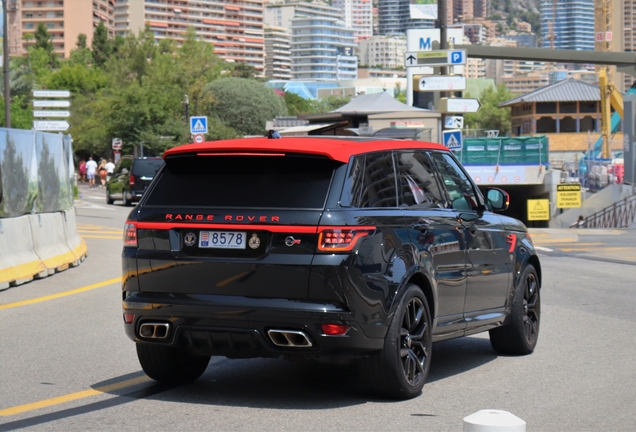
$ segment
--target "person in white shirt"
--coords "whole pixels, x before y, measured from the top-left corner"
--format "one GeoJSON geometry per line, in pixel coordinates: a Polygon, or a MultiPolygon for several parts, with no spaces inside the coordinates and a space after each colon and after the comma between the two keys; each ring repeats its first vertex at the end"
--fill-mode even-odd
{"type": "Polygon", "coordinates": [[[107,181],[110,180],[111,176],[114,171],[115,165],[112,161],[112,159],[109,159],[106,165],[107,175],[107,181]]]}
{"type": "Polygon", "coordinates": [[[89,157],[89,161],[86,164],[87,176],[89,183],[89,187],[91,188],[95,187],[95,176],[97,168],[97,164],[93,159],[92,157],[89,157]]]}

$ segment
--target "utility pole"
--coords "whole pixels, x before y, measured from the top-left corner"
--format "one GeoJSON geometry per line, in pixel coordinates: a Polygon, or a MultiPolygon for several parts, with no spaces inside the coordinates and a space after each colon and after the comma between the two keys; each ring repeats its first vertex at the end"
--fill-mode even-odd
{"type": "MultiPolygon", "coordinates": [[[[440,30],[440,50],[444,50],[448,49],[448,42],[447,29],[448,25],[447,20],[447,0],[437,0],[438,10],[438,18],[440,30]]],[[[448,66],[444,66],[440,68],[441,75],[448,75],[448,66]]],[[[440,92],[438,100],[445,97],[449,97],[449,92],[440,92]]],[[[446,114],[442,113],[441,118],[442,130],[445,123],[446,114]]],[[[440,107],[434,107],[437,109],[440,107]]]]}
{"type": "Polygon", "coordinates": [[[185,97],[183,104],[185,105],[185,121],[189,126],[189,97],[187,94],[183,96],[185,97]]]}
{"type": "Polygon", "coordinates": [[[4,94],[5,116],[5,128],[11,128],[10,107],[10,81],[9,60],[8,37],[7,2],[10,0],[3,0],[3,63],[4,85],[4,94]]]}

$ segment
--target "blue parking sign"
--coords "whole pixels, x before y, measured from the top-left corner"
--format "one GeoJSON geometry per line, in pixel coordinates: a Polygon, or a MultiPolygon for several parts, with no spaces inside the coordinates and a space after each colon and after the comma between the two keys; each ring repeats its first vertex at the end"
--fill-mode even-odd
{"type": "Polygon", "coordinates": [[[461,65],[465,64],[465,51],[461,50],[450,51],[450,60],[452,65],[461,65]]]}
{"type": "Polygon", "coordinates": [[[443,131],[443,144],[450,149],[462,149],[462,130],[450,130],[448,131],[443,131]]]}
{"type": "Polygon", "coordinates": [[[194,116],[190,118],[190,131],[192,135],[199,134],[207,134],[208,130],[207,116],[194,116]]]}

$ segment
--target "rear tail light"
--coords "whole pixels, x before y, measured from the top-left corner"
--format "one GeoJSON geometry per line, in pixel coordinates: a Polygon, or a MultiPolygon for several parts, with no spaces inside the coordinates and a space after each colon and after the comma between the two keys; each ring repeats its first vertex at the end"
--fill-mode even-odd
{"type": "Polygon", "coordinates": [[[340,324],[321,324],[321,327],[324,334],[330,336],[342,336],[346,334],[351,326],[340,324]]]}
{"type": "Polygon", "coordinates": [[[131,221],[127,221],[124,228],[124,247],[138,247],[137,234],[137,222],[131,221]]]}
{"type": "Polygon", "coordinates": [[[318,249],[319,251],[328,252],[341,252],[353,250],[358,240],[363,237],[367,236],[375,230],[375,227],[362,227],[350,228],[331,227],[327,228],[319,228],[318,249]]]}
{"type": "Polygon", "coordinates": [[[124,313],[123,318],[124,316],[124,322],[127,324],[131,324],[134,320],[134,313],[124,313]]]}
{"type": "Polygon", "coordinates": [[[134,185],[135,183],[135,179],[133,174],[130,174],[129,179],[129,183],[130,185],[134,185]]]}

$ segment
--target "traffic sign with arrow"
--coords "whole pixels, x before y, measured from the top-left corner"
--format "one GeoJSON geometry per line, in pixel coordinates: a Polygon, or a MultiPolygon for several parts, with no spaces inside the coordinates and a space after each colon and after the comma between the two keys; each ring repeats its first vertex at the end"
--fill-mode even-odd
{"type": "Polygon", "coordinates": [[[439,104],[439,108],[438,108],[441,113],[476,113],[480,108],[480,103],[478,99],[470,98],[440,98],[439,104]]]}
{"type": "Polygon", "coordinates": [[[466,50],[437,50],[433,51],[423,51],[405,52],[405,63],[406,67],[425,66],[430,66],[432,67],[437,66],[462,65],[466,64],[466,50]]]}
{"type": "Polygon", "coordinates": [[[71,112],[67,111],[54,111],[38,110],[34,110],[33,112],[33,116],[36,117],[69,117],[71,112]]]}
{"type": "Polygon", "coordinates": [[[414,76],[414,91],[458,91],[466,89],[466,77],[457,75],[459,76],[414,76]]]}
{"type": "Polygon", "coordinates": [[[67,130],[70,126],[67,121],[42,121],[34,120],[33,123],[33,129],[37,130],[48,131],[63,131],[67,130]]]}

